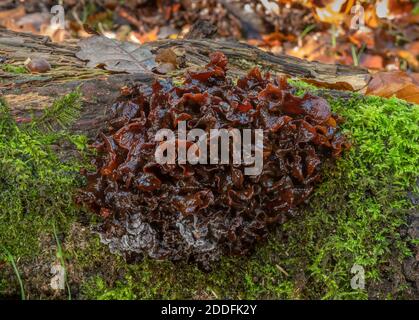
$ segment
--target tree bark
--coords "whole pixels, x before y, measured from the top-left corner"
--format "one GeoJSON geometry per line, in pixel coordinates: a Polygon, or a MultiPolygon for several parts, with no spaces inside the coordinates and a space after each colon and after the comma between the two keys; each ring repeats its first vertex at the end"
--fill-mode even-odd
{"type": "MultiPolygon", "coordinates": [[[[49,107],[56,98],[80,88],[83,95],[84,105],[81,117],[73,127],[71,131],[84,133],[91,137],[97,133],[97,129],[102,125],[106,119],[107,112],[115,99],[119,94],[119,88],[132,82],[150,83],[157,78],[166,76],[150,73],[128,74],[120,74],[96,68],[87,68],[85,62],[78,59],[75,55],[79,49],[75,41],[62,44],[52,43],[49,38],[30,34],[13,32],[0,28],[0,62],[11,64],[22,64],[28,58],[44,58],[51,64],[52,68],[50,72],[42,74],[19,74],[4,72],[0,67],[0,93],[10,105],[13,115],[17,117],[26,117],[40,112],[45,108],[49,107]]],[[[340,65],[329,65],[316,62],[311,62],[284,55],[279,56],[268,53],[249,45],[233,41],[220,41],[205,39],[187,39],[183,40],[163,40],[144,44],[154,53],[163,48],[180,48],[184,50],[187,63],[186,68],[203,66],[209,61],[208,57],[211,52],[222,51],[229,59],[229,71],[231,76],[241,76],[254,66],[258,66],[264,71],[268,71],[274,74],[283,74],[304,79],[329,86],[349,86],[355,90],[360,90],[365,87],[370,79],[369,73],[364,69],[340,65]]],[[[345,96],[341,91],[328,90],[327,94],[345,96]]],[[[180,75],[186,70],[177,70],[180,75]]]]}

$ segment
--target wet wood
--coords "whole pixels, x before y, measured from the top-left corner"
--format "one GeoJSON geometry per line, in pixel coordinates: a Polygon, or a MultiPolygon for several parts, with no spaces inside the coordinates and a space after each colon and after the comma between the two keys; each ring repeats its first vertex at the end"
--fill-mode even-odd
{"type": "MultiPolygon", "coordinates": [[[[74,126],[73,130],[93,135],[106,118],[107,111],[118,94],[121,87],[133,82],[151,83],[158,76],[151,73],[141,73],[133,75],[112,73],[98,68],[92,69],[86,67],[86,63],[78,59],[75,54],[79,49],[76,41],[64,43],[52,43],[49,38],[30,34],[13,32],[0,28],[0,55],[2,63],[14,65],[22,65],[27,58],[44,58],[51,64],[52,68],[50,72],[42,74],[18,74],[0,71],[0,93],[8,102],[15,116],[24,117],[41,111],[45,108],[49,107],[56,98],[80,88],[84,101],[84,108],[81,118],[74,126]]],[[[356,90],[360,90],[366,86],[370,78],[368,72],[361,68],[338,65],[331,65],[315,62],[310,62],[284,55],[274,55],[249,45],[233,41],[224,41],[204,39],[187,39],[183,40],[162,40],[145,44],[153,53],[162,48],[178,48],[185,51],[186,68],[196,68],[204,65],[209,61],[208,56],[213,51],[223,51],[229,59],[229,71],[231,76],[239,76],[244,74],[255,65],[274,74],[284,74],[294,77],[309,79],[315,82],[332,84],[341,83],[348,84],[356,90]]],[[[345,97],[345,93],[334,91],[326,91],[328,95],[345,97]]],[[[183,74],[185,70],[178,70],[177,74],[183,74]]]]}

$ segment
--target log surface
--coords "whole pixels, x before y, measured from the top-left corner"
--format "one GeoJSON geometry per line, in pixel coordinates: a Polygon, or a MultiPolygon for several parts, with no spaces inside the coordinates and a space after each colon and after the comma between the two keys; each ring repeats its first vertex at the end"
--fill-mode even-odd
{"type": "MultiPolygon", "coordinates": [[[[0,56],[5,63],[21,65],[28,58],[44,58],[51,64],[52,68],[50,72],[42,74],[17,74],[5,72],[0,68],[0,94],[8,101],[14,116],[24,117],[39,112],[43,109],[49,107],[56,98],[73,91],[79,87],[83,95],[84,103],[83,112],[81,118],[74,126],[73,130],[91,136],[104,121],[108,109],[119,94],[119,88],[132,82],[150,83],[157,77],[166,77],[149,73],[127,74],[111,72],[97,68],[93,69],[86,67],[86,62],[79,60],[75,55],[79,50],[76,41],[58,44],[51,42],[49,38],[30,34],[13,32],[0,28],[0,56]]],[[[370,79],[369,73],[365,69],[340,65],[331,65],[315,62],[311,62],[284,55],[274,55],[247,44],[233,41],[226,41],[203,39],[186,39],[184,40],[162,40],[148,43],[144,45],[154,53],[163,48],[177,48],[185,51],[186,68],[200,67],[209,62],[208,56],[211,52],[222,51],[229,59],[229,71],[232,76],[241,76],[254,66],[258,66],[264,71],[268,71],[274,74],[284,74],[294,77],[307,79],[323,83],[341,83],[350,84],[354,90],[360,90],[365,87],[370,79]]],[[[183,74],[185,70],[177,70],[177,74],[183,74]]],[[[340,95],[334,91],[330,93],[340,95]]]]}

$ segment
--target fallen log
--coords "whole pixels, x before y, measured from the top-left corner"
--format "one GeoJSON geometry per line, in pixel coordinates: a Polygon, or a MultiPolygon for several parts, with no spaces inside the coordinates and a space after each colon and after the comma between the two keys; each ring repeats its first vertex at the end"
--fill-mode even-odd
{"type": "MultiPolygon", "coordinates": [[[[5,29],[0,29],[0,56],[2,62],[14,65],[21,65],[29,58],[44,58],[51,64],[52,68],[49,72],[40,74],[6,72],[0,68],[0,93],[10,106],[13,116],[18,117],[26,117],[36,114],[49,107],[56,98],[80,88],[83,98],[84,105],[81,117],[73,126],[72,131],[81,132],[91,137],[96,134],[97,130],[105,120],[108,109],[119,94],[119,89],[131,82],[142,83],[150,83],[157,78],[162,78],[174,75],[159,75],[148,72],[141,72],[133,74],[109,71],[98,68],[88,68],[86,62],[77,58],[76,54],[80,49],[76,40],[60,44],[51,42],[49,38],[32,34],[12,32],[5,29]]],[[[221,51],[230,59],[230,75],[234,77],[244,75],[252,66],[257,66],[264,71],[268,71],[274,74],[284,74],[289,76],[303,79],[328,86],[349,87],[354,90],[360,90],[366,87],[370,78],[369,72],[362,68],[339,65],[331,65],[315,62],[311,62],[284,55],[274,55],[249,45],[240,42],[203,39],[186,39],[184,40],[162,40],[145,44],[141,46],[148,49],[154,54],[165,48],[175,48],[183,50],[186,63],[182,70],[177,70],[178,74],[183,74],[186,68],[201,67],[209,62],[208,56],[211,52],[221,51]]],[[[339,96],[346,96],[342,91],[328,90],[328,94],[339,96]]]]}

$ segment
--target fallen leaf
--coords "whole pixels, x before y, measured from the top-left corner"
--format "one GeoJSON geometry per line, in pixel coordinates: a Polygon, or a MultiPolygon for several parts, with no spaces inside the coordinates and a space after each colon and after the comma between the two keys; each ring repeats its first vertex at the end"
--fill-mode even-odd
{"type": "Polygon", "coordinates": [[[361,57],[360,62],[360,66],[364,67],[368,69],[382,69],[384,65],[384,62],[382,57],[378,55],[364,54],[361,57]]]}
{"type": "Polygon", "coordinates": [[[138,39],[140,43],[155,41],[158,39],[159,28],[157,26],[150,31],[142,34],[137,32],[133,32],[134,36],[138,39]]]}
{"type": "Polygon", "coordinates": [[[359,48],[363,45],[364,45],[369,49],[373,49],[375,46],[375,42],[374,35],[372,30],[366,29],[368,30],[358,30],[353,34],[348,36],[348,39],[359,48]]]}
{"type": "Polygon", "coordinates": [[[166,74],[177,69],[178,63],[178,58],[175,52],[170,48],[165,48],[163,49],[159,49],[155,58],[155,61],[159,63],[155,70],[156,70],[157,73],[162,74],[166,74]]]}
{"type": "Polygon", "coordinates": [[[415,71],[419,69],[419,63],[416,57],[412,52],[405,50],[396,50],[398,56],[403,59],[407,61],[409,64],[415,71]]]}
{"type": "Polygon", "coordinates": [[[354,0],[330,0],[322,7],[316,7],[315,12],[317,17],[320,21],[328,23],[337,25],[341,23],[345,18],[345,17],[350,11],[354,3],[354,0]]]}
{"type": "Polygon", "coordinates": [[[168,48],[162,48],[164,49],[159,49],[155,58],[156,62],[166,63],[170,63],[174,65],[175,66],[177,66],[177,56],[175,52],[172,49],[168,48]]]}
{"type": "Polygon", "coordinates": [[[418,84],[419,84],[419,73],[411,73],[410,75],[414,82],[418,84]]]}
{"type": "Polygon", "coordinates": [[[343,90],[354,91],[354,89],[352,85],[346,82],[341,81],[332,83],[333,82],[328,82],[320,81],[313,79],[301,79],[306,82],[314,85],[318,87],[323,88],[335,90],[343,90]]]}
{"type": "Polygon", "coordinates": [[[405,46],[406,50],[410,52],[412,52],[410,53],[416,56],[419,56],[419,41],[415,41],[415,42],[410,43],[405,46]]]}
{"type": "Polygon", "coordinates": [[[419,14],[417,13],[415,14],[407,15],[402,19],[400,20],[404,21],[403,20],[410,24],[418,24],[419,22],[419,14]]]}
{"type": "Polygon", "coordinates": [[[24,6],[18,6],[17,8],[9,10],[0,11],[0,23],[1,25],[1,20],[16,19],[18,19],[22,17],[26,14],[26,10],[25,10],[24,6]]]}
{"type": "Polygon", "coordinates": [[[364,19],[367,26],[371,28],[376,28],[380,25],[380,21],[376,11],[376,5],[374,4],[369,4],[364,6],[364,19]]]}
{"type": "Polygon", "coordinates": [[[118,72],[125,72],[133,74],[138,73],[142,73],[146,71],[151,71],[156,65],[154,56],[148,48],[140,45],[128,42],[122,42],[101,36],[94,36],[92,37],[79,41],[80,51],[75,54],[80,60],[89,61],[86,66],[93,68],[103,65],[106,70],[118,72]]]}
{"type": "Polygon", "coordinates": [[[51,16],[49,13],[31,13],[33,14],[28,14],[16,20],[16,25],[20,30],[36,32],[40,32],[42,26],[50,24],[51,16]]]}
{"type": "Polygon", "coordinates": [[[16,12],[10,15],[10,17],[6,17],[2,19],[0,17],[0,25],[4,26],[8,29],[17,32],[28,32],[36,34],[40,34],[41,28],[45,28],[45,26],[50,24],[50,14],[46,13],[39,13],[25,14],[23,9],[23,16],[19,16],[19,12],[16,12]]]}
{"type": "MultiPolygon", "coordinates": [[[[324,35],[317,33],[313,33],[313,34],[305,37],[302,46],[293,46],[286,49],[286,54],[303,59],[312,60],[317,59],[319,62],[318,56],[322,56],[325,55],[326,47],[323,43],[323,39],[324,35]]],[[[334,61],[330,62],[333,63],[334,61]]]]}
{"type": "Polygon", "coordinates": [[[288,41],[292,42],[296,40],[296,37],[293,35],[285,35],[280,32],[275,32],[265,35],[262,36],[263,40],[264,41],[268,44],[272,44],[271,43],[276,41],[277,42],[288,41]]]}
{"type": "Polygon", "coordinates": [[[368,85],[366,92],[367,95],[372,95],[384,97],[388,98],[389,97],[396,96],[397,98],[405,100],[409,102],[415,103],[419,103],[419,74],[408,74],[402,71],[394,71],[390,72],[380,72],[373,75],[371,80],[368,85]]]}
{"type": "Polygon", "coordinates": [[[412,1],[389,0],[388,1],[388,6],[390,13],[390,17],[388,18],[399,17],[405,15],[412,15],[413,5],[412,1]]]}

